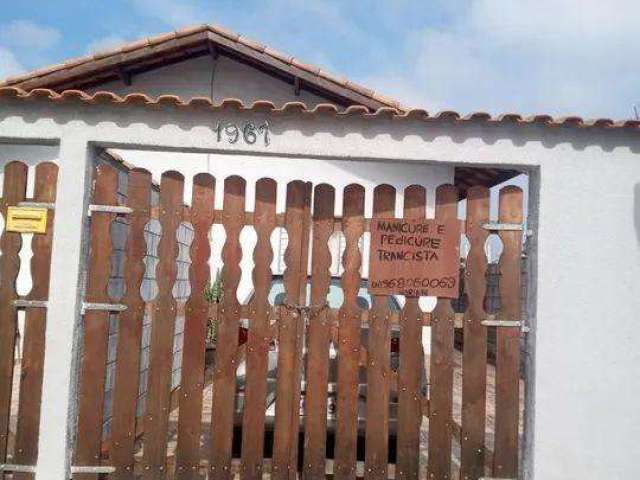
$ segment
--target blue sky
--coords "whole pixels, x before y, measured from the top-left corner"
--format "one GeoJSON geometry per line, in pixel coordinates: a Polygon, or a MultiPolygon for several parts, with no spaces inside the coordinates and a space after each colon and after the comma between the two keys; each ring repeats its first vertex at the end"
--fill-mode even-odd
{"type": "Polygon", "coordinates": [[[634,0],[395,0],[391,1],[239,0],[74,0],[25,0],[11,3],[0,11],[0,78],[140,38],[197,23],[220,24],[328,70],[343,75],[411,105],[433,111],[453,109],[465,113],[472,111],[532,113],[577,114],[587,117],[630,118],[633,104],[640,103],[640,1],[634,0]]]}

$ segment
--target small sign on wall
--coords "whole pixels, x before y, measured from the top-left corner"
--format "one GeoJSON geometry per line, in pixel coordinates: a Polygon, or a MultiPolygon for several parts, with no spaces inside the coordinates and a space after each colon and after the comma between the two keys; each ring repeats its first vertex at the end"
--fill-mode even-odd
{"type": "Polygon", "coordinates": [[[459,295],[459,264],[460,226],[457,220],[445,221],[418,219],[376,218],[371,221],[371,237],[369,275],[369,293],[373,295],[403,295],[411,297],[424,296],[433,296],[456,299],[459,295]]]}
{"type": "Polygon", "coordinates": [[[29,233],[42,234],[46,233],[47,223],[47,208],[41,208],[9,206],[7,209],[7,218],[6,229],[8,232],[23,233],[29,233]]]}

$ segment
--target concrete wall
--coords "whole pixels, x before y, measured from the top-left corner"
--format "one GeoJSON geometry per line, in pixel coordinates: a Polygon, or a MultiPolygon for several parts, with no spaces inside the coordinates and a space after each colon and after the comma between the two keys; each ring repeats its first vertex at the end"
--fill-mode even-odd
{"type": "Polygon", "coordinates": [[[83,197],[73,190],[85,188],[84,166],[88,165],[87,142],[108,147],[169,149],[205,153],[244,155],[265,159],[286,158],[310,166],[310,159],[361,161],[382,161],[416,165],[517,167],[530,172],[529,226],[534,232],[531,242],[530,322],[529,347],[536,346],[530,362],[525,479],[627,479],[640,477],[640,465],[634,457],[640,435],[637,401],[640,396],[640,332],[637,327],[640,296],[640,139],[637,130],[608,130],[477,124],[431,124],[410,120],[378,120],[321,116],[301,121],[298,115],[279,116],[235,111],[161,111],[140,107],[106,106],[96,107],[38,102],[6,102],[0,115],[0,140],[49,142],[61,137],[61,196],[57,206],[66,211],[68,221],[57,224],[55,235],[52,289],[61,293],[50,306],[49,332],[47,360],[38,478],[62,478],[66,446],[57,444],[64,435],[56,416],[70,400],[58,385],[68,379],[69,355],[57,353],[72,346],[73,336],[69,325],[77,308],[77,300],[66,288],[77,279],[83,234],[80,224],[83,197]],[[262,121],[269,118],[273,134],[270,146],[217,143],[212,131],[217,121],[262,121]]]}

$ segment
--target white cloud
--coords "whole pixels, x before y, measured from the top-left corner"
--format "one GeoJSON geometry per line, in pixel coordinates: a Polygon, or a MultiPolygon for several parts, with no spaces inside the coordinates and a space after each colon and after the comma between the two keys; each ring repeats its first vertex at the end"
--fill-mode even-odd
{"type": "Polygon", "coordinates": [[[61,38],[60,32],[54,28],[41,25],[25,20],[15,20],[0,26],[0,43],[13,47],[20,48],[25,48],[42,50],[51,48],[57,45],[61,38]]]}
{"type": "Polygon", "coordinates": [[[110,35],[91,42],[87,45],[86,53],[90,54],[112,49],[114,49],[128,42],[127,40],[117,35],[110,35]]]}
{"type": "Polygon", "coordinates": [[[203,23],[210,12],[207,8],[205,12],[195,4],[189,1],[165,0],[132,0],[133,7],[146,16],[154,18],[164,23],[177,28],[199,23],[203,23]]]}
{"type": "Polygon", "coordinates": [[[640,44],[637,40],[640,3],[634,0],[616,0],[605,2],[593,0],[545,0],[510,2],[495,0],[476,0],[458,12],[452,23],[411,32],[403,36],[401,61],[388,61],[384,68],[395,75],[392,81],[386,73],[378,74],[366,80],[389,95],[397,95],[408,104],[423,106],[429,110],[452,109],[464,112],[482,110],[494,113],[513,111],[524,113],[580,114],[586,116],[630,117],[632,102],[640,100],[640,71],[637,60],[640,56],[640,44]]]}
{"type": "Polygon", "coordinates": [[[0,46],[0,78],[4,78],[18,74],[24,72],[25,70],[12,51],[7,48],[0,46]]]}

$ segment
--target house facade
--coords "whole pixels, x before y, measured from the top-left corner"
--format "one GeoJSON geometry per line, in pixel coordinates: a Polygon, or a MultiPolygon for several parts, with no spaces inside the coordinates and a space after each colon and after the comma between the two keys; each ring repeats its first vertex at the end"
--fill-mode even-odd
{"type": "MultiPolygon", "coordinates": [[[[586,121],[579,118],[556,120],[544,115],[526,119],[511,114],[496,119],[480,112],[464,118],[451,111],[432,116],[423,111],[409,109],[346,80],[339,79],[224,29],[200,27],[139,42],[4,82],[0,87],[0,166],[18,160],[32,166],[49,160],[59,167],[47,325],[38,457],[34,470],[37,479],[68,477],[77,463],[78,376],[81,370],[82,306],[91,270],[90,245],[94,220],[87,220],[95,165],[109,165],[120,171],[119,189],[125,206],[129,173],[141,168],[149,170],[161,197],[167,170],[177,170],[186,179],[182,201],[190,204],[196,174],[208,173],[218,181],[212,209],[228,209],[223,183],[239,175],[247,182],[242,211],[256,212],[257,182],[267,176],[277,183],[276,214],[286,213],[287,187],[294,180],[335,187],[334,213],[344,226],[328,240],[331,276],[344,278],[345,267],[367,282],[367,262],[355,270],[343,256],[346,243],[351,255],[368,251],[367,236],[349,237],[344,194],[350,185],[359,184],[364,192],[362,219],[376,217],[375,187],[384,184],[395,188],[394,216],[401,217],[408,205],[404,191],[417,183],[426,190],[425,216],[436,216],[436,190],[452,183],[461,201],[481,188],[491,188],[524,173],[530,185],[526,223],[519,221],[519,231],[529,230],[528,291],[524,303],[528,331],[523,352],[525,396],[518,470],[521,479],[632,478],[640,473],[629,457],[640,430],[634,419],[640,376],[635,320],[639,304],[640,244],[640,142],[638,122],[586,121]]],[[[233,290],[240,304],[250,304],[256,259],[247,254],[259,241],[256,233],[239,233],[238,283],[233,290]]],[[[286,273],[287,227],[270,236],[272,276],[286,273]]],[[[193,239],[186,233],[178,239],[175,280],[188,283],[190,269],[197,268],[188,254],[193,239]]],[[[232,231],[225,225],[210,233],[212,271],[229,259],[224,232],[232,231]]],[[[493,220],[487,213],[466,223],[467,237],[493,220]]],[[[30,280],[27,269],[18,272],[18,296],[28,294],[30,280]]],[[[421,335],[427,353],[433,344],[430,323],[421,335]]],[[[110,280],[119,279],[117,253],[110,265],[110,280]]],[[[167,267],[160,251],[146,264],[167,267]]],[[[191,292],[187,287],[172,296],[188,298],[191,292]]],[[[462,471],[465,467],[464,441],[460,439],[462,471]]],[[[149,272],[145,280],[164,282],[149,272]]],[[[34,188],[32,179],[26,197],[32,198],[34,188]]],[[[456,218],[468,209],[456,206],[456,218]]],[[[25,265],[29,251],[20,252],[25,265]]],[[[501,316],[501,321],[525,321],[501,316]]]]}

